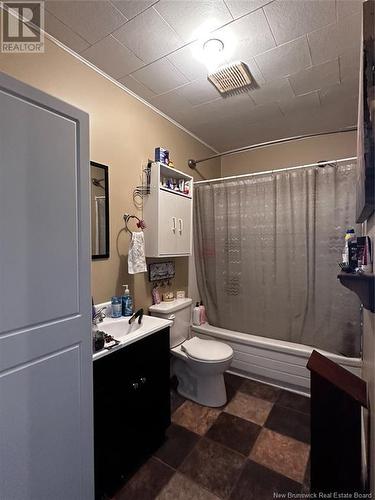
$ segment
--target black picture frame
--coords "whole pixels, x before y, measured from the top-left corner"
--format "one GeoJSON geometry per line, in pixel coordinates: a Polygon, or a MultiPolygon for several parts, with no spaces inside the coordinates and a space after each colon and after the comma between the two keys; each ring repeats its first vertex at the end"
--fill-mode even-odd
{"type": "MultiPolygon", "coordinates": [[[[90,161],[90,166],[92,167],[99,168],[103,170],[104,187],[105,199],[105,251],[101,253],[94,254],[92,250],[92,260],[108,259],[110,255],[110,240],[109,217],[109,172],[108,174],[109,169],[108,165],[105,165],[94,161],[90,161]]],[[[90,171],[90,196],[92,196],[92,181],[91,168],[90,171]]],[[[93,216],[91,219],[91,230],[93,233],[93,225],[95,222],[93,216]]],[[[91,200],[92,203],[92,197],[91,200]]]]}
{"type": "Polygon", "coordinates": [[[356,222],[361,223],[367,220],[373,213],[375,209],[375,129],[375,117],[373,105],[375,94],[375,81],[374,68],[375,64],[374,45],[374,31],[375,15],[374,17],[375,4],[374,0],[369,0],[363,3],[363,35],[361,51],[362,51],[361,82],[359,104],[358,135],[358,162],[356,212],[356,222]]]}

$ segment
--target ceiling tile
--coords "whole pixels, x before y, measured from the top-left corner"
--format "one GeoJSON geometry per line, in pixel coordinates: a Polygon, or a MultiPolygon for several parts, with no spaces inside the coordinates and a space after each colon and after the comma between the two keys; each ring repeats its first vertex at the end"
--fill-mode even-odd
{"type": "Polygon", "coordinates": [[[46,2],[46,9],[66,25],[91,44],[100,40],[125,23],[127,19],[108,1],[97,0],[89,1],[84,0],[76,1],[50,0],[46,2]]]}
{"type": "Polygon", "coordinates": [[[205,31],[210,31],[232,20],[232,18],[223,0],[178,0],[160,0],[155,8],[167,22],[179,35],[182,39],[188,42],[198,38],[203,29],[205,31]]]}
{"type": "Polygon", "coordinates": [[[337,14],[338,21],[340,21],[344,18],[351,15],[358,13],[360,13],[362,8],[362,0],[337,0],[336,2],[337,14]]]}
{"type": "Polygon", "coordinates": [[[181,41],[170,27],[152,7],[128,22],[118,30],[113,33],[116,38],[125,45],[129,47],[134,53],[144,61],[148,63],[173,51],[182,45],[181,41]]]}
{"type": "Polygon", "coordinates": [[[45,28],[47,32],[74,51],[78,53],[89,47],[90,44],[51,14],[47,11],[45,11],[45,28]]]}
{"type": "Polygon", "coordinates": [[[125,77],[118,80],[118,81],[130,90],[132,91],[140,97],[146,100],[149,100],[156,95],[156,94],[149,89],[144,85],[136,80],[131,76],[127,76],[125,77]]]}
{"type": "Polygon", "coordinates": [[[320,102],[319,97],[317,92],[311,92],[311,93],[300,96],[295,97],[289,100],[278,102],[281,110],[285,116],[296,114],[303,113],[306,118],[309,116],[308,113],[315,109],[320,107],[320,102]]]}
{"type": "Polygon", "coordinates": [[[180,70],[189,80],[193,80],[207,76],[208,71],[205,65],[196,59],[193,55],[192,51],[194,46],[196,42],[194,42],[168,55],[168,59],[172,62],[174,66],[180,70]]]}
{"type": "Polygon", "coordinates": [[[186,98],[191,104],[196,105],[216,99],[220,94],[207,79],[199,79],[184,86],[179,89],[178,93],[186,98]]]}
{"type": "Polygon", "coordinates": [[[264,52],[276,45],[264,14],[262,10],[258,10],[243,17],[215,31],[213,34],[224,42],[224,55],[226,58],[230,57],[231,51],[236,51],[236,46],[240,50],[251,56],[264,52]]]}
{"type": "Polygon", "coordinates": [[[93,45],[86,50],[82,52],[82,56],[90,61],[109,75],[116,79],[123,77],[141,67],[144,63],[138,58],[126,47],[116,40],[113,36],[110,35],[93,45]]]}
{"type": "Polygon", "coordinates": [[[351,49],[359,48],[360,44],[361,28],[361,18],[360,13],[352,16],[347,17],[340,22],[328,26],[308,34],[308,38],[313,64],[319,64],[337,58],[338,56],[351,49]]]}
{"type": "MultiPolygon", "coordinates": [[[[157,108],[166,114],[174,119],[179,122],[185,119],[192,106],[183,96],[179,95],[175,90],[166,94],[161,95],[150,99],[150,103],[157,108]]],[[[188,122],[184,121],[184,126],[187,126],[188,122]]]]}
{"type": "Polygon", "coordinates": [[[285,43],[309,32],[327,25],[336,21],[335,0],[277,0],[263,7],[273,33],[278,44],[285,43]]]}
{"type": "Polygon", "coordinates": [[[346,105],[346,101],[358,99],[359,87],[359,82],[358,78],[351,78],[337,85],[330,86],[322,89],[319,92],[321,102],[323,107],[336,105],[337,109],[346,105]]]}
{"type": "Polygon", "coordinates": [[[357,48],[346,52],[339,56],[340,72],[340,76],[341,80],[345,80],[351,78],[357,77],[359,73],[360,63],[360,50],[357,48]]]}
{"type": "Polygon", "coordinates": [[[120,10],[127,19],[131,19],[145,10],[156,2],[158,0],[112,0],[112,2],[116,8],[120,10]]]}
{"type": "Polygon", "coordinates": [[[132,75],[135,79],[157,94],[162,94],[184,84],[188,81],[166,58],[164,58],[136,71],[132,75]]]}
{"type": "Polygon", "coordinates": [[[277,47],[255,57],[255,60],[266,80],[272,80],[298,72],[309,67],[311,63],[308,45],[305,37],[300,38],[277,47]]]}
{"type": "Polygon", "coordinates": [[[292,87],[297,95],[307,94],[307,93],[332,85],[340,83],[339,64],[337,59],[309,68],[291,76],[289,78],[292,87]]]}
{"type": "Polygon", "coordinates": [[[231,123],[236,123],[240,124],[243,120],[247,121],[252,110],[255,106],[248,93],[241,94],[227,97],[226,98],[220,97],[212,101],[198,105],[193,108],[195,115],[195,121],[202,123],[209,123],[213,124],[223,122],[228,123],[227,120],[231,120],[231,123]]]}
{"type": "Polygon", "coordinates": [[[268,103],[270,104],[258,105],[254,106],[251,110],[247,119],[247,123],[251,123],[258,124],[266,122],[268,123],[268,125],[272,124],[274,120],[281,120],[283,117],[279,106],[275,103],[268,103]]]}
{"type": "Polygon", "coordinates": [[[251,92],[251,97],[256,104],[266,104],[282,100],[291,99],[295,96],[293,91],[287,78],[284,78],[263,84],[257,89],[251,92]]]}
{"type": "Polygon", "coordinates": [[[268,3],[273,0],[226,0],[226,3],[233,17],[237,18],[244,15],[254,11],[260,8],[268,3]]]}

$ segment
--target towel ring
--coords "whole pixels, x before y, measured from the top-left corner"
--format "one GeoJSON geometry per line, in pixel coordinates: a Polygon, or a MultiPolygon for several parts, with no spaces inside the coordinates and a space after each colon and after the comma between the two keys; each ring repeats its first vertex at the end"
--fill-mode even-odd
{"type": "Polygon", "coordinates": [[[134,215],[126,214],[125,213],[123,217],[125,222],[125,227],[126,231],[130,234],[132,234],[132,231],[129,229],[128,224],[131,219],[135,219],[138,221],[136,225],[141,231],[146,228],[146,226],[145,222],[141,219],[134,215]]]}

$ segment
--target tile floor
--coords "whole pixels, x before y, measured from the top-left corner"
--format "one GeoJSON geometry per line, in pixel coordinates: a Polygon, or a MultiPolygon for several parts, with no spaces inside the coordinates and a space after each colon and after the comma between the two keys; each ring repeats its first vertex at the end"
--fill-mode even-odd
{"type": "Polygon", "coordinates": [[[167,440],[115,496],[113,500],[216,500],[220,499],[241,500],[272,500],[274,492],[308,493],[309,489],[310,416],[309,399],[286,391],[253,381],[226,374],[228,402],[225,407],[218,409],[206,408],[184,399],[173,391],[171,399],[172,409],[172,423],[167,432],[167,440]]]}

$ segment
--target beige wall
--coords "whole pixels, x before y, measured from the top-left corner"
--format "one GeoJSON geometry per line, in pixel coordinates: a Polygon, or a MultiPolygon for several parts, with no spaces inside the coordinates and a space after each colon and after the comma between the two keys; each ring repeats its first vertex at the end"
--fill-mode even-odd
{"type": "MultiPolygon", "coordinates": [[[[368,396],[370,408],[370,419],[369,426],[370,432],[369,441],[370,473],[371,491],[375,494],[375,314],[369,311],[364,309],[363,320],[364,320],[363,329],[363,376],[368,385],[368,396]]],[[[375,214],[367,221],[367,234],[371,237],[372,243],[372,248],[374,248],[375,238],[375,214]]]]}
{"type": "Polygon", "coordinates": [[[285,143],[278,145],[269,146],[244,153],[228,156],[222,158],[222,175],[225,176],[235,175],[301,165],[327,160],[338,159],[355,156],[356,154],[356,132],[347,132],[340,134],[328,134],[323,136],[285,143]]]}
{"type": "MultiPolygon", "coordinates": [[[[191,157],[200,157],[212,154],[211,150],[98,73],[47,39],[46,52],[40,55],[0,54],[0,71],[4,72],[86,111],[90,116],[90,148],[91,160],[109,165],[110,213],[110,259],[92,262],[92,290],[95,302],[107,301],[112,295],[121,293],[121,284],[128,283],[134,295],[136,306],[148,306],[151,302],[150,287],[145,273],[130,277],[127,273],[127,258],[129,237],[123,229],[124,225],[122,215],[126,212],[133,214],[137,212],[132,200],[133,189],[140,184],[141,170],[147,163],[147,158],[153,158],[155,146],[168,147],[177,168],[187,171],[187,160],[191,157]]],[[[172,288],[187,289],[188,283],[188,258],[177,258],[176,263],[176,278],[172,288]]],[[[220,176],[220,160],[206,165],[204,171],[206,176],[220,176]]]]}

